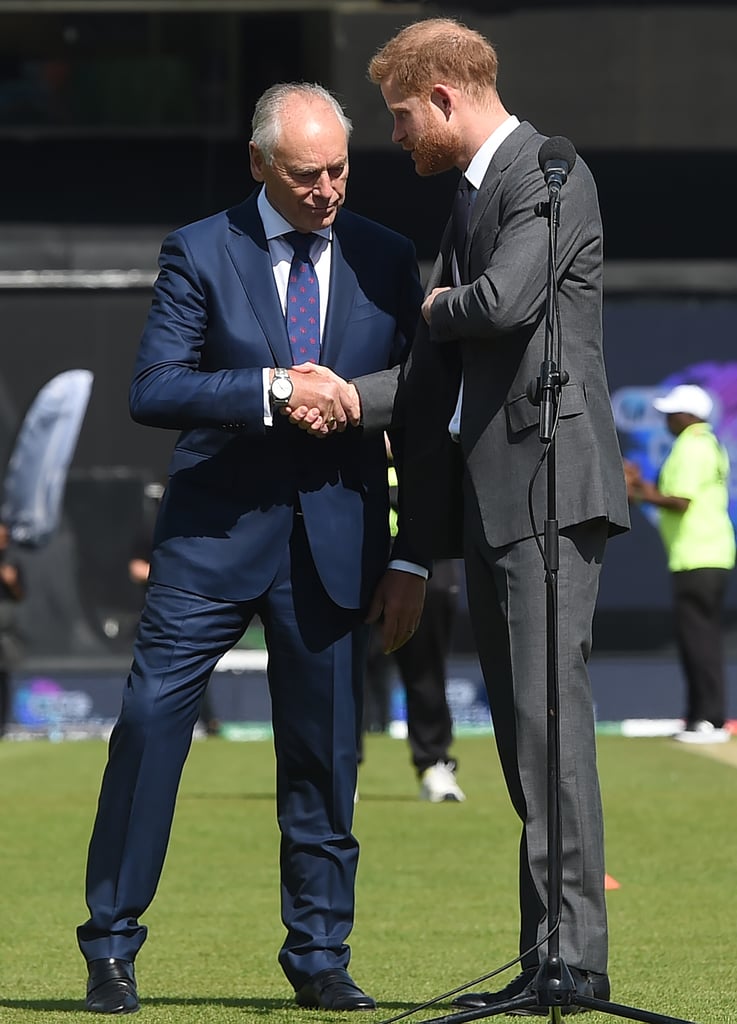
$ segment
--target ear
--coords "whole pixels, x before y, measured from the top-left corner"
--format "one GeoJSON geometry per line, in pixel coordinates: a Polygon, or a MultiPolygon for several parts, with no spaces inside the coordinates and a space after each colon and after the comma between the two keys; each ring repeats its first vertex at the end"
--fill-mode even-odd
{"type": "Polygon", "coordinates": [[[253,142],[249,142],[249,157],[251,174],[256,181],[260,182],[264,182],[264,173],[263,169],[265,165],[265,161],[261,152],[253,142]]]}
{"type": "Polygon", "coordinates": [[[430,101],[441,110],[447,120],[449,118],[454,106],[454,98],[451,90],[447,85],[441,84],[434,84],[431,94],[430,101]]]}

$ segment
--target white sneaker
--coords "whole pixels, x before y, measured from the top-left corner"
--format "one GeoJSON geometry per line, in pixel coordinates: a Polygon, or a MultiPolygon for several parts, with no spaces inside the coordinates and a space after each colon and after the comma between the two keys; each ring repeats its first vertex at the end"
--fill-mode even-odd
{"type": "Polygon", "coordinates": [[[699,721],[693,723],[681,732],[677,733],[673,737],[676,741],[693,744],[712,744],[728,742],[730,738],[730,733],[725,727],[718,728],[708,721],[699,721]]]}
{"type": "Polygon", "coordinates": [[[421,778],[420,799],[435,803],[440,802],[461,802],[466,799],[465,795],[458,785],[455,776],[453,763],[440,761],[423,772],[421,778]]]}

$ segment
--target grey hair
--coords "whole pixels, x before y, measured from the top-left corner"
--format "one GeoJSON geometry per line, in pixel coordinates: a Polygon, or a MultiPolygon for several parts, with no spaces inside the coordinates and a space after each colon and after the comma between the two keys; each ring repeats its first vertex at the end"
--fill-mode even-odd
{"type": "Polygon", "coordinates": [[[291,83],[280,83],[270,87],[262,94],[256,103],[252,119],[252,130],[251,141],[261,152],[267,164],[271,164],[274,150],[278,142],[281,130],[281,114],[285,102],[292,94],[323,101],[332,107],[346,134],[346,140],[350,139],[353,126],[337,98],[328,90],[317,83],[293,82],[291,83]]]}

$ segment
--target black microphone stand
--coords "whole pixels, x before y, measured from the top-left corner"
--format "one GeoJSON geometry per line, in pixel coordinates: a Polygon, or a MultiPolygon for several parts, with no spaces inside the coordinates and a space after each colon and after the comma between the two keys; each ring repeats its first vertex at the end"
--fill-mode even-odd
{"type": "Polygon", "coordinates": [[[545,1016],[540,1011],[548,1010],[551,1023],[561,1024],[561,1016],[579,1007],[650,1024],[695,1024],[690,1021],[624,1005],[578,993],[569,968],[559,952],[559,929],[562,911],[562,872],[560,794],[560,742],[558,652],[558,594],[559,534],[557,516],[556,428],[562,387],[568,380],[568,373],[560,370],[561,342],[558,312],[557,265],[557,236],[560,213],[560,189],[562,181],[549,182],[549,202],[536,204],[535,214],[548,219],[549,232],[545,346],[539,377],[528,386],[528,398],[540,406],[539,429],[540,441],[547,446],[547,504],[543,535],[546,595],[547,805],[547,840],[548,928],[547,952],[527,992],[487,1007],[457,1012],[430,1020],[423,1024],[461,1024],[483,1018],[523,1010],[545,1016]],[[557,326],[557,353],[552,344],[557,326]]]}

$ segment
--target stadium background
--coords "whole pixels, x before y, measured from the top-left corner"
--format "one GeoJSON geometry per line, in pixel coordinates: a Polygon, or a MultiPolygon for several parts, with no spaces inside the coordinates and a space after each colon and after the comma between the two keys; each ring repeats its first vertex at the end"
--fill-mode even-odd
{"type": "MultiPolygon", "coordinates": [[[[420,180],[405,155],[391,146],[388,114],[364,70],[370,54],[404,22],[447,13],[481,29],[499,48],[500,91],[506,106],[548,134],[568,135],[597,176],[605,228],[605,334],[610,383],[624,451],[644,446],[654,462],[664,449],[663,425],[648,416],[648,396],[675,381],[698,379],[718,394],[721,433],[737,457],[737,267],[733,183],[737,177],[737,127],[733,114],[733,84],[737,77],[737,11],[732,3],[395,3],[376,0],[206,0],[0,0],[0,305],[3,337],[0,364],[0,467],[5,465],[24,412],[40,386],[61,369],[84,366],[96,374],[92,397],[70,474],[62,526],[51,544],[28,560],[29,596],[21,612],[27,656],[16,678],[16,714],[27,726],[68,730],[115,715],[140,597],[125,575],[128,552],[153,511],[146,485],[164,479],[173,435],[135,426],[127,416],[127,383],[150,295],[159,242],[169,228],[235,203],[251,190],[246,144],[253,100],[273,80],[316,79],[336,91],[355,123],[348,205],[414,237],[424,269],[435,253],[454,185],[453,176],[420,180]]],[[[615,542],[603,574],[592,673],[600,720],[671,719],[680,713],[682,686],[672,644],[666,564],[651,522],[636,509],[631,534],[615,542]]],[[[269,718],[258,635],[214,677],[213,694],[223,719],[262,722],[269,718]]],[[[457,722],[472,726],[484,721],[479,679],[466,618],[460,614],[450,683],[457,722]]],[[[728,649],[731,717],[737,717],[737,585],[729,594],[728,649]]]]}

